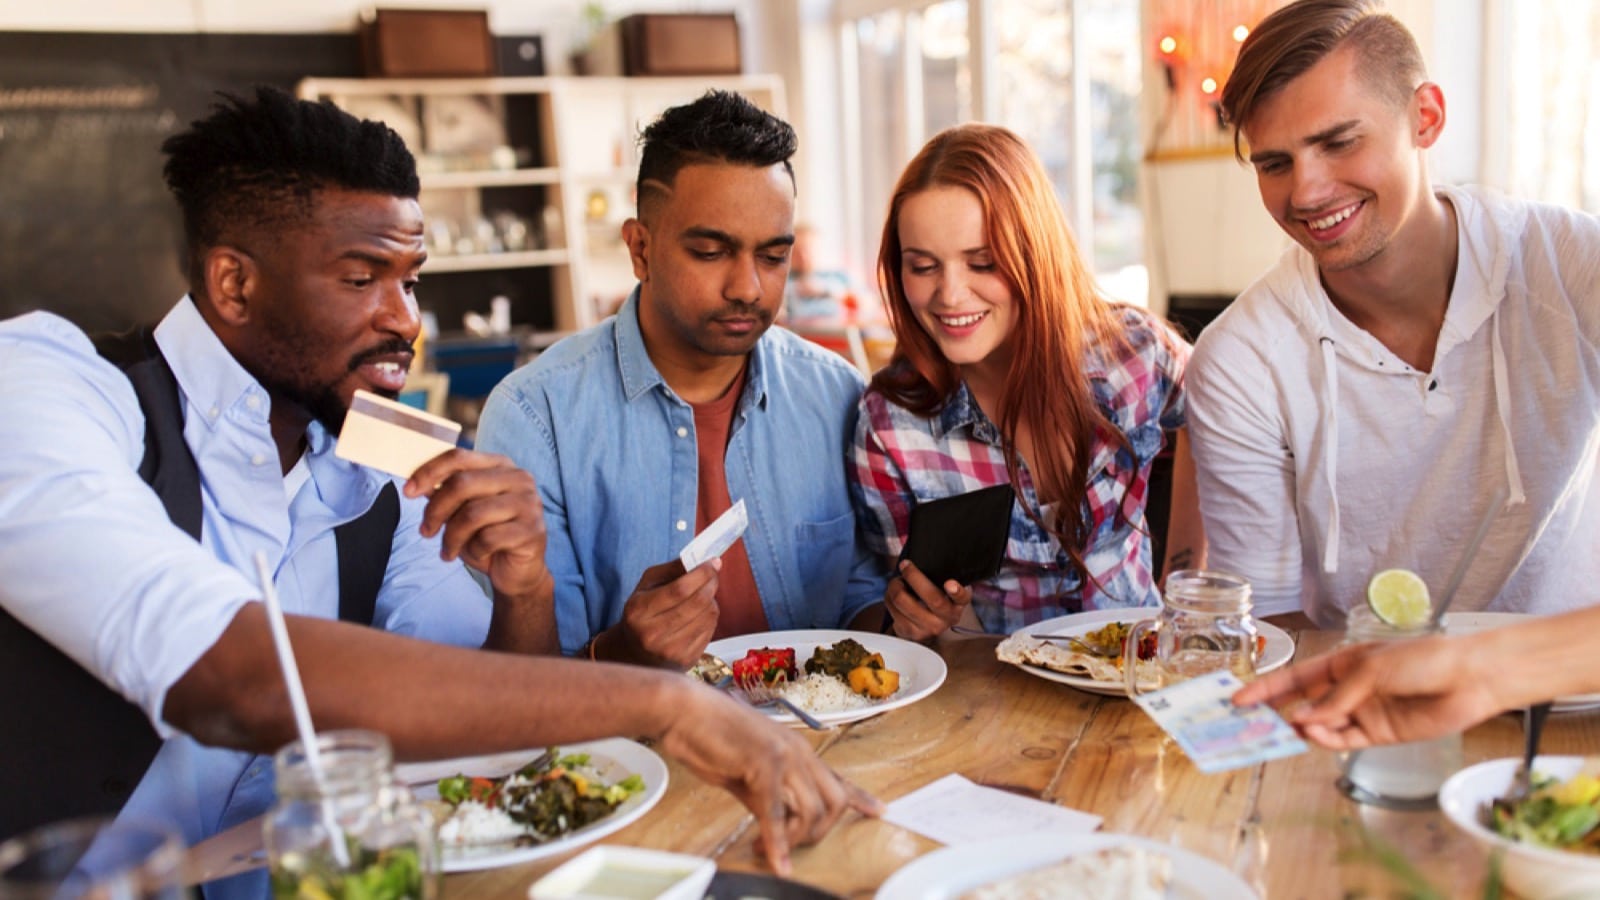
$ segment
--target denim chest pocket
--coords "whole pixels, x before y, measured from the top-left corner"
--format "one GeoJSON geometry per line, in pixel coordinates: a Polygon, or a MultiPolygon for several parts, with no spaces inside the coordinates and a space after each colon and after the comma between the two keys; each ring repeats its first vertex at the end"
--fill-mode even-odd
{"type": "Polygon", "coordinates": [[[795,526],[795,556],[807,604],[813,620],[813,627],[833,628],[839,626],[838,617],[848,583],[853,557],[855,530],[855,514],[848,512],[840,516],[821,521],[801,523],[795,526]]]}

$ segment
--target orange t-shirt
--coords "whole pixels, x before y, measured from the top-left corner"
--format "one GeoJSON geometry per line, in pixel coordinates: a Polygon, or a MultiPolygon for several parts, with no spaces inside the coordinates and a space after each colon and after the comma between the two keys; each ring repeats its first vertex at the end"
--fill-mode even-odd
{"type": "MultiPolygon", "coordinates": [[[[725,460],[733,419],[745,381],[745,370],[740,373],[722,397],[704,404],[691,404],[695,419],[698,465],[698,486],[695,530],[697,534],[733,505],[725,475],[725,460]]],[[[766,631],[769,627],[752,572],[745,544],[741,536],[723,555],[716,598],[719,606],[719,620],[713,639],[766,631]]]]}

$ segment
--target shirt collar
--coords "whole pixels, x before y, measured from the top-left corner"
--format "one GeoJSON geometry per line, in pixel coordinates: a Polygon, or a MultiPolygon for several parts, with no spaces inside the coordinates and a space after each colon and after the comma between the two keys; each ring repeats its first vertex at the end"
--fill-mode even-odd
{"type": "MultiPolygon", "coordinates": [[[[625,397],[630,403],[657,385],[676,398],[651,359],[644,343],[638,319],[640,289],[637,284],[616,315],[614,324],[617,361],[625,397]]],[[[772,364],[773,349],[769,334],[764,334],[750,354],[740,411],[767,407],[767,374],[772,364]]]]}
{"type": "Polygon", "coordinates": [[[987,444],[999,445],[1000,439],[998,429],[983,412],[973,398],[966,384],[962,380],[943,406],[933,423],[936,439],[942,439],[947,435],[963,427],[970,428],[973,437],[987,444]]]}
{"type": "Polygon", "coordinates": [[[155,329],[154,336],[188,402],[210,429],[216,430],[225,413],[235,408],[248,420],[265,426],[270,412],[270,400],[264,388],[234,358],[200,314],[192,298],[186,294],[155,329]]]}
{"type": "MultiPolygon", "coordinates": [[[[203,421],[211,432],[216,432],[226,419],[245,421],[270,444],[270,399],[264,387],[239,364],[200,314],[192,298],[186,295],[158,325],[154,335],[189,405],[189,409],[203,421]]],[[[367,510],[381,485],[391,480],[387,475],[334,456],[335,438],[320,422],[313,420],[307,428],[308,463],[315,486],[324,503],[345,521],[367,510]]]]}

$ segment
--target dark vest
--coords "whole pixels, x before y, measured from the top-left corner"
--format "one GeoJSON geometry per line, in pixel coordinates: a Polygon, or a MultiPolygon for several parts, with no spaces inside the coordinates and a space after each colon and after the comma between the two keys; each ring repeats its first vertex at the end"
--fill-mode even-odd
{"type": "MultiPolygon", "coordinates": [[[[162,743],[143,712],[0,608],[0,792],[0,841],[47,822],[85,814],[111,814],[120,809],[155,757],[162,743]]],[[[199,472],[183,434],[183,409],[177,382],[148,328],[95,340],[100,355],[122,369],[132,384],[146,421],[145,451],[138,473],[160,497],[170,519],[197,541],[201,538],[202,511],[199,472]]],[[[393,483],[388,483],[367,513],[335,529],[341,620],[371,624],[399,517],[399,498],[393,483]]]]}

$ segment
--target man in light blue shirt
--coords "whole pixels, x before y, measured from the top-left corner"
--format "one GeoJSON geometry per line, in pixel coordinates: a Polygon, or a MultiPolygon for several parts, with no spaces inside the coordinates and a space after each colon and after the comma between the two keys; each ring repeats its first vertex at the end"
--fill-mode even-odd
{"type": "Polygon", "coordinates": [[[794,221],[793,130],[737,95],[713,91],[691,104],[670,109],[644,133],[638,184],[638,216],[623,225],[638,286],[614,318],[559,343],[497,386],[486,405],[478,433],[479,448],[506,454],[533,473],[543,502],[562,649],[598,658],[687,668],[713,638],[772,629],[848,627],[878,622],[885,573],[857,537],[843,466],[863,379],[838,356],[770,325],[782,302],[794,221]],[[749,529],[723,557],[685,573],[675,558],[701,529],[738,499],[747,506],[749,529]]]}
{"type": "MultiPolygon", "coordinates": [[[[808,745],[724,697],[671,675],[549,658],[555,647],[543,522],[533,479],[501,456],[453,449],[424,464],[404,484],[333,456],[334,437],[357,387],[393,395],[402,387],[418,325],[414,286],[426,253],[414,161],[392,130],[267,88],[249,100],[231,99],[168,143],[167,179],[184,210],[191,290],[153,332],[156,355],[166,360],[182,416],[176,447],[151,437],[157,410],[70,322],[37,312],[0,323],[0,580],[0,691],[54,692],[83,670],[136,707],[163,740],[121,814],[170,820],[193,842],[266,811],[274,792],[267,753],[293,739],[294,727],[250,561],[259,552],[269,560],[317,728],[363,727],[388,734],[400,758],[437,758],[617,735],[651,735],[699,775],[745,795],[761,819],[769,861],[785,869],[788,842],[820,836],[848,807],[874,812],[878,804],[822,766],[808,745]],[[379,534],[387,560],[368,629],[337,621],[346,564],[336,529],[368,514],[392,485],[401,486],[397,518],[379,534]],[[199,540],[169,517],[159,477],[147,485],[140,463],[158,449],[162,456],[189,454],[198,477],[199,540]],[[10,675],[12,645],[57,654],[66,667],[10,675]],[[462,563],[485,574],[494,598],[478,587],[462,563]],[[608,697],[606,704],[574,705],[579,693],[608,697]]],[[[8,769],[28,743],[58,739],[19,722],[0,733],[8,769]]],[[[207,885],[206,897],[265,895],[264,878],[207,885]]],[[[14,831],[70,810],[45,801],[31,808],[36,822],[0,817],[14,831]]],[[[63,781],[35,779],[29,793],[51,798],[63,781]]],[[[6,772],[7,798],[28,773],[6,772]]],[[[114,757],[130,748],[104,745],[90,751],[114,757]]]]}

